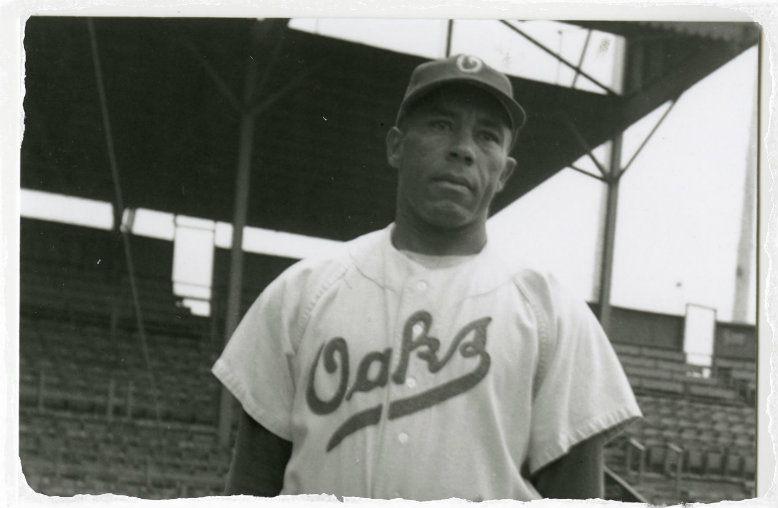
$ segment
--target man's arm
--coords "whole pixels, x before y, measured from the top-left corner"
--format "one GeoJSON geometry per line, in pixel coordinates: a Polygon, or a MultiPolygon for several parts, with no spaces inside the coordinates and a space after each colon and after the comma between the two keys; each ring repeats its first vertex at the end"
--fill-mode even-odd
{"type": "Polygon", "coordinates": [[[257,422],[242,409],[239,422],[234,453],[227,480],[225,495],[244,494],[267,497],[275,496],[279,494],[283,486],[283,480],[285,469],[291,454],[292,443],[285,440],[272,433],[257,422]]]}
{"type": "Polygon", "coordinates": [[[603,474],[603,447],[604,441],[600,435],[596,435],[572,447],[567,454],[538,471],[533,479],[538,492],[545,498],[568,499],[581,499],[600,498],[604,497],[603,474]]]}

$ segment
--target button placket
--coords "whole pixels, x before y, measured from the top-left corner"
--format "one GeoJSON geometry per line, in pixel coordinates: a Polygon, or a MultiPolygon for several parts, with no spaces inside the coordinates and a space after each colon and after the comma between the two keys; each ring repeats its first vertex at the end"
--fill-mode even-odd
{"type": "MultiPolygon", "coordinates": [[[[401,293],[397,316],[399,321],[395,325],[395,333],[391,345],[394,349],[392,363],[393,367],[398,364],[402,348],[402,331],[408,318],[415,313],[429,308],[429,293],[431,285],[427,277],[423,276],[418,278],[411,276],[405,283],[401,293]]],[[[390,421],[382,421],[379,430],[381,434],[381,445],[380,457],[387,453],[397,453],[389,451],[398,446],[404,447],[409,445],[411,436],[408,430],[400,430],[390,421]]],[[[408,396],[409,392],[403,391],[417,389],[419,382],[409,370],[404,382],[400,385],[396,385],[390,381],[387,385],[387,397],[386,401],[387,407],[394,399],[408,396]]],[[[411,333],[414,339],[425,333],[425,326],[421,323],[415,323],[411,329],[411,333]]],[[[384,461],[378,460],[376,467],[376,474],[380,475],[384,461]]],[[[398,490],[392,491],[390,486],[387,491],[393,492],[394,497],[403,498],[402,493],[398,490]]]]}

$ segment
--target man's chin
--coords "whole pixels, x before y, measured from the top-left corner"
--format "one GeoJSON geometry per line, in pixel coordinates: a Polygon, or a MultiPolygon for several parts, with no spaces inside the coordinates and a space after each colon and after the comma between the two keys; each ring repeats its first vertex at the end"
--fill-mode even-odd
{"type": "Polygon", "coordinates": [[[473,221],[473,214],[467,213],[458,207],[450,207],[438,207],[429,211],[426,215],[425,219],[429,225],[442,230],[449,230],[453,232],[467,228],[473,221]]]}

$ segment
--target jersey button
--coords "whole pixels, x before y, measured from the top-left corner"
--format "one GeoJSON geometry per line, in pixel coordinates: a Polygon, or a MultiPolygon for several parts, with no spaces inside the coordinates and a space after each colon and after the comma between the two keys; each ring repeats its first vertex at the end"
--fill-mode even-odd
{"type": "Polygon", "coordinates": [[[408,377],[406,381],[406,386],[410,388],[414,388],[416,385],[417,384],[415,378],[411,377],[408,377]]]}
{"type": "Polygon", "coordinates": [[[400,432],[402,433],[398,434],[398,440],[401,444],[405,444],[407,443],[409,439],[409,435],[405,432],[400,432]]]}
{"type": "Polygon", "coordinates": [[[427,289],[428,285],[426,281],[418,281],[415,286],[418,292],[423,292],[427,289]]]}

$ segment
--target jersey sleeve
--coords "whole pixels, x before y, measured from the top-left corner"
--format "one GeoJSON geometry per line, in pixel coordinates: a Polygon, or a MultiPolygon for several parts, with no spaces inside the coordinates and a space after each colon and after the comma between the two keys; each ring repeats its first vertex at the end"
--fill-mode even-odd
{"type": "Polygon", "coordinates": [[[538,315],[541,343],[537,377],[533,400],[528,461],[531,474],[567,453],[571,447],[597,434],[605,434],[606,439],[610,439],[629,422],[642,415],[621,365],[601,326],[586,304],[565,292],[553,278],[547,276],[537,283],[540,296],[533,305],[538,315]]]}
{"type": "Polygon", "coordinates": [[[281,277],[269,285],[252,305],[238,326],[212,369],[213,373],[235,397],[250,416],[273,433],[286,440],[291,440],[290,420],[294,394],[294,384],[291,364],[294,356],[293,337],[295,332],[298,303],[290,292],[289,284],[281,277]]]}

